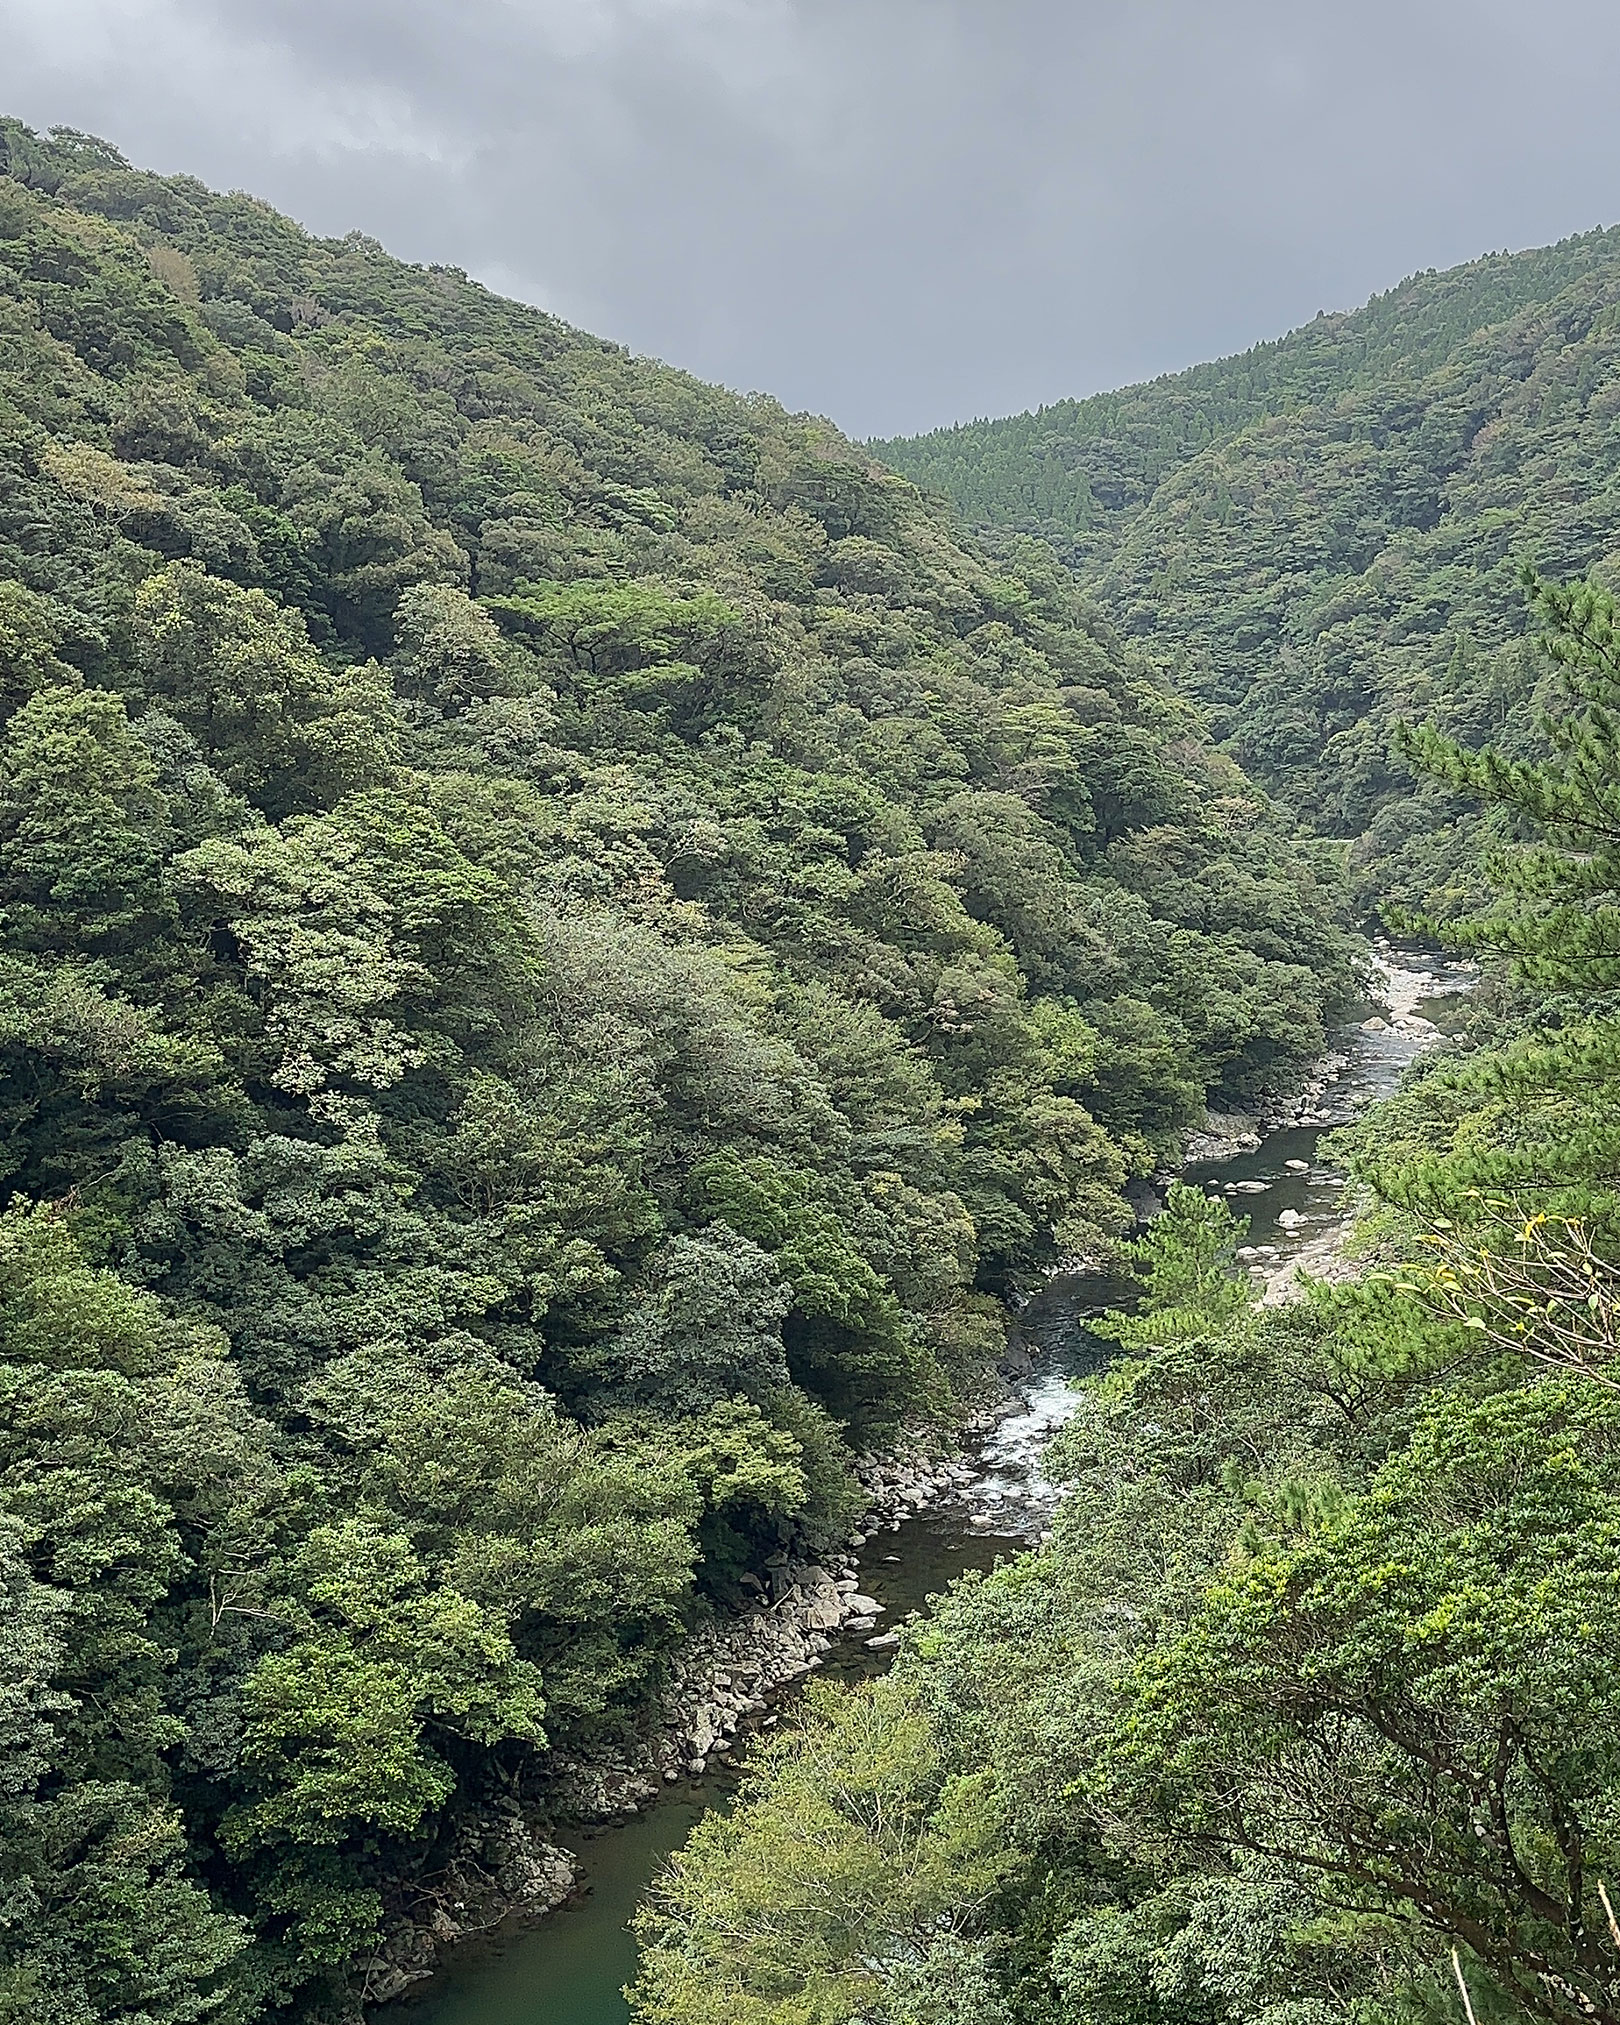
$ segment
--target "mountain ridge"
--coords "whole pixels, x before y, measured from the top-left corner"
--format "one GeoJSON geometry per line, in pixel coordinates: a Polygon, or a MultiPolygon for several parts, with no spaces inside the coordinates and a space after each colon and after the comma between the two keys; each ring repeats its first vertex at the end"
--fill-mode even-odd
{"type": "Polygon", "coordinates": [[[1127,421],[1117,437],[1061,435],[1027,417],[970,431],[948,446],[883,446],[919,482],[954,486],[956,511],[994,543],[1026,528],[1052,543],[1082,588],[1182,692],[1200,701],[1224,746],[1314,829],[1352,842],[1362,904],[1378,896],[1441,915],[1477,901],[1475,818],[1438,784],[1418,782],[1400,752],[1398,725],[1428,721],[1468,744],[1492,739],[1524,757],[1541,751],[1539,721],[1557,701],[1527,629],[1521,572],[1612,581],[1620,555],[1619,441],[1613,420],[1620,395],[1620,234],[1611,229],[1416,279],[1350,315],[1239,357],[1064,412],[1127,421]],[[1101,507],[1087,470],[1126,458],[1135,474],[1113,510],[1101,507]]]}
{"type": "MultiPolygon", "coordinates": [[[[952,499],[969,524],[1007,527],[1074,544],[1073,555],[1088,554],[1086,505],[1096,496],[1084,460],[1084,437],[1073,425],[1118,420],[1149,397],[1215,391],[1229,381],[1227,426],[1241,426],[1310,400],[1309,373],[1330,371],[1337,350],[1358,350],[1361,361],[1391,356],[1418,371],[1439,363],[1458,332],[1474,333],[1567,286],[1606,252],[1620,259],[1620,225],[1578,232],[1545,247],[1486,253],[1449,269],[1420,269],[1351,310],[1320,311],[1311,321],[1242,350],[1083,397],[1064,398],[1008,415],[979,417],[908,436],[867,438],[867,446],[907,477],[952,499]],[[1042,437],[1050,438],[1046,496],[1004,500],[995,483],[1002,437],[1010,456],[1028,457],[1042,437]],[[1415,298],[1425,311],[1426,340],[1412,357],[1408,314],[1415,298]],[[1268,367],[1298,365],[1299,379],[1267,398],[1268,367]]],[[[1145,458],[1137,482],[1157,482],[1177,460],[1174,438],[1156,467],[1145,458]]]]}

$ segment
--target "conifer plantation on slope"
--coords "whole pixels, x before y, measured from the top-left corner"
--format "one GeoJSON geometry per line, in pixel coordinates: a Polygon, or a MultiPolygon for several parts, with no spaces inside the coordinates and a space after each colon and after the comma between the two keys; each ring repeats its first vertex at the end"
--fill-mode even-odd
{"type": "Polygon", "coordinates": [[[1352,314],[1324,316],[1276,343],[1134,389],[873,448],[923,487],[948,493],[968,526],[1039,533],[1053,543],[1114,623],[1209,709],[1214,728],[1243,766],[1324,832],[1356,840],[1357,893],[1451,911],[1479,899],[1472,821],[1456,798],[1416,779],[1391,739],[1401,717],[1432,719],[1461,740],[1531,754],[1541,666],[1526,646],[1517,571],[1526,562],[1555,579],[1613,570],[1620,548],[1620,233],[1612,229],[1411,279],[1352,314]]]}
{"type": "Polygon", "coordinates": [[[1208,1095],[1238,1100],[1314,1053],[1351,973],[1332,858],[1294,834],[1037,549],[987,564],[914,492],[820,422],[709,388],[360,238],[315,242],[259,201],[133,170],[101,142],[0,128],[0,1073],[7,1209],[0,1219],[0,1572],[7,1737],[0,2008],[76,2021],[351,2014],[362,1961],[456,1820],[498,1788],[544,1805],[546,1757],[608,1742],[649,1703],[673,1643],[779,1546],[813,1550],[849,1526],[852,1450],[970,1398],[1002,1341],[1000,1295],[1122,1228],[1124,1183],[1172,1151],[1208,1095]]]}

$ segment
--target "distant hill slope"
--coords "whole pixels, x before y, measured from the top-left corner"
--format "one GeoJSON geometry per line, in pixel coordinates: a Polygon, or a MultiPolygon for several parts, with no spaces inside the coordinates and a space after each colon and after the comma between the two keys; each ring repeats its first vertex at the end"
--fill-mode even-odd
{"type": "Polygon", "coordinates": [[[1353,312],[1326,313],[1284,337],[1144,383],[999,419],[981,419],[908,438],[875,440],[867,447],[918,485],[947,494],[968,522],[1040,535],[1074,560],[1107,553],[1160,484],[1214,441],[1260,421],[1398,379],[1421,380],[1473,335],[1620,263],[1620,226],[1517,254],[1492,254],[1450,270],[1417,274],[1353,312]]]}
{"type": "Polygon", "coordinates": [[[1608,229],[1520,255],[1494,255],[1446,273],[1417,276],[1353,314],[1322,318],[1272,345],[1123,392],[872,448],[921,485],[949,493],[964,519],[987,530],[1035,532],[1050,540],[1125,633],[1149,647],[1212,712],[1215,728],[1241,760],[1322,830],[1362,840],[1367,883],[1442,902],[1465,852],[1444,830],[1453,810],[1431,790],[1414,798],[1409,774],[1389,753],[1389,725],[1400,715],[1435,717],[1455,735],[1520,737],[1537,666],[1523,654],[1519,564],[1566,576],[1605,568],[1620,539],[1620,336],[1620,231],[1608,229]]]}

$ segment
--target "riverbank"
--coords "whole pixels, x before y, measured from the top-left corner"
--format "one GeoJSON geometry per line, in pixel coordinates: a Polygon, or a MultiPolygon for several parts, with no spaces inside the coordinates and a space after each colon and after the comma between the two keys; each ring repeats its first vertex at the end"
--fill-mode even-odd
{"type": "Polygon", "coordinates": [[[1351,1122],[1368,1100],[1353,1078],[1360,1036],[1385,1033],[1411,1045],[1409,1059],[1441,1039],[1441,1026],[1417,1011],[1430,998],[1465,996],[1477,981],[1478,966],[1465,960],[1427,958],[1396,950],[1382,937],[1372,946],[1373,996],[1366,1016],[1343,1029],[1297,1089],[1266,1098],[1249,1111],[1209,1110],[1189,1138],[1184,1157],[1184,1168],[1228,1160],[1257,1149],[1276,1133],[1301,1128],[1326,1129],[1351,1122]]]}
{"type": "MultiPolygon", "coordinates": [[[[936,1434],[866,1463],[868,1515],[835,1555],[766,1570],[770,1589],[739,1617],[699,1630],[680,1651],[677,1670],[646,1736],[616,1756],[541,1769],[553,1780],[552,1807],[532,1815],[547,1849],[544,1893],[565,1864],[571,1887],[560,1910],[519,1902],[495,1946],[457,1948],[426,2002],[393,2007],[377,2025],[621,2025],[627,2011],[616,1993],[634,1967],[624,1921],[635,1902],[633,1870],[647,1882],[705,1805],[724,1804],[738,1751],[750,1730],[773,1728],[784,1703],[816,1669],[847,1678],[886,1666],[906,1618],[958,1576],[1040,1539],[1058,1495],[1039,1472],[1046,1441],[1079,1402],[1071,1380],[1101,1363],[1108,1348],[1086,1335],[1086,1319],[1126,1290],[1093,1272],[1050,1280],[1013,1320],[1026,1372],[1014,1396],[963,1430],[961,1452],[947,1458],[936,1434]]],[[[1230,1195],[1254,1223],[1248,1266],[1268,1298],[1300,1269],[1327,1277],[1347,1223],[1344,1179],[1316,1160],[1317,1137],[1383,1096],[1440,1029],[1416,1010],[1431,993],[1467,990],[1471,974],[1380,951],[1388,974],[1383,1008],[1345,1030],[1304,1087],[1241,1124],[1248,1141],[1216,1160],[1191,1158],[1186,1178],[1230,1195]]],[[[425,1953],[397,1963],[407,1992],[447,1946],[445,1938],[424,1939],[425,1953]]]]}
{"type": "MultiPolygon", "coordinates": [[[[402,1883],[396,1917],[367,1967],[360,1998],[365,2007],[390,2003],[433,1975],[451,1950],[512,1921],[537,1919],[574,1898],[584,1882],[578,1857],[557,1836],[631,1820],[684,1780],[701,1780],[752,1729],[774,1725],[774,1703],[823,1662],[841,1640],[860,1639],[875,1653],[899,1642],[898,1633],[880,1625],[888,1606],[861,1589],[860,1550],[963,1490],[975,1471],[943,1453],[944,1433],[925,1429],[856,1465],[868,1504],[844,1546],[813,1561],[778,1554],[766,1562],[764,1579],[744,1577],[759,1599],[736,1615],[698,1628],[676,1649],[665,1690],[631,1741],[594,1757],[541,1758],[528,1790],[493,1795],[486,1809],[462,1823],[446,1860],[427,1877],[402,1883]]],[[[956,1434],[964,1445],[987,1433],[1018,1401],[1011,1397],[973,1415],[956,1434]]]]}
{"type": "Polygon", "coordinates": [[[1306,1280],[1334,1283],[1353,1276],[1350,1243],[1361,1205],[1354,1187],[1315,1157],[1320,1133],[1353,1121],[1392,1086],[1408,1066],[1439,1044],[1478,982],[1478,967],[1469,961],[1429,959],[1394,951],[1382,942],[1373,950],[1380,1010],[1371,1011],[1353,1027],[1346,1047],[1335,1050],[1306,1090],[1279,1110],[1244,1155],[1228,1156],[1218,1183],[1190,1168],[1189,1175],[1221,1190],[1238,1209],[1253,1213],[1262,1197],[1286,1244],[1253,1240],[1238,1249],[1237,1258],[1257,1283],[1263,1306],[1281,1306],[1303,1297],[1306,1280]],[[1438,1020],[1418,1011],[1421,1005],[1444,1016],[1438,1020]]]}

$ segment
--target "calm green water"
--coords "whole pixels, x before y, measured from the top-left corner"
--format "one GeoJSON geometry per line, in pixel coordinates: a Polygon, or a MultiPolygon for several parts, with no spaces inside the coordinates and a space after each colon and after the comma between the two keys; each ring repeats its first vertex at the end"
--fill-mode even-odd
{"type": "MultiPolygon", "coordinates": [[[[457,1950],[450,1967],[419,1994],[375,2011],[373,2025],[627,2025],[629,2010],[621,1991],[635,1972],[635,1949],[628,1923],[664,1860],[681,1846],[705,1810],[728,1804],[735,1781],[723,1772],[677,1787],[643,1816],[571,1844],[580,1856],[588,1888],[582,1899],[525,1929],[457,1950]]],[[[1038,1458],[1047,1435],[1066,1416],[1069,1378],[1095,1366],[1104,1348],[1085,1332],[1085,1315],[1121,1295],[1118,1284],[1088,1277],[1054,1281],[1022,1312],[1018,1330],[1036,1368],[1026,1387],[1030,1409],[998,1427],[979,1458],[980,1478],[964,1508],[925,1513],[896,1531],[876,1533],[862,1555],[861,1587],[886,1606],[885,1626],[893,1626],[970,1568],[988,1569],[1020,1548],[1039,1523],[1038,1458]],[[996,1496],[1006,1496],[1005,1516],[976,1528],[970,1513],[991,1514],[996,1496]]],[[[1286,1256],[1342,1215],[1342,1179],[1315,1162],[1318,1127],[1277,1132],[1259,1150],[1189,1170],[1187,1177],[1218,1193],[1227,1182],[1264,1182],[1265,1190],[1232,1198],[1234,1208],[1251,1218],[1250,1242],[1273,1244],[1286,1256]],[[1284,1209],[1303,1218],[1297,1227],[1278,1223],[1284,1209]],[[1307,1162],[1307,1172],[1290,1172],[1287,1161],[1307,1162]]],[[[1355,1032],[1350,1037],[1352,1061],[1333,1093],[1334,1116],[1352,1115],[1389,1090],[1418,1047],[1406,1036],[1355,1032]]],[[[845,1678],[879,1672],[889,1661],[856,1638],[830,1652],[824,1672],[845,1678]]],[[[1439,1016],[1446,1002],[1436,999],[1423,1009],[1439,1016]]]]}
{"type": "MultiPolygon", "coordinates": [[[[700,1780],[682,1782],[643,1815],[592,1836],[566,1839],[579,1856],[588,1887],[585,1896],[535,1924],[457,1949],[447,1970],[418,1994],[379,2008],[372,2014],[374,2025],[625,2025],[630,2013],[621,1991],[635,1972],[635,1947],[628,1923],[665,1858],[681,1847],[705,1810],[728,1804],[735,1778],[722,1770],[700,1780]]],[[[971,1527],[964,1513],[924,1515],[895,1531],[877,1534],[862,1560],[861,1587],[886,1607],[885,1624],[896,1624],[971,1567],[986,1570],[1018,1550],[1022,1541],[971,1527]]],[[[882,1671],[890,1655],[869,1652],[858,1637],[831,1650],[821,1672],[834,1678],[854,1678],[882,1671]]]]}
{"type": "Polygon", "coordinates": [[[539,1925],[494,1942],[472,1944],[458,1951],[451,1967],[423,1999],[393,2003],[374,2014],[379,2025],[610,2025],[629,2018],[620,1990],[635,1972],[635,1949],[628,1922],[663,1860],[681,1846],[708,1807],[725,1802],[726,1790],[718,1780],[683,1787],[639,1818],[573,1844],[587,1869],[591,1889],[582,1899],[546,1917],[539,1925]]]}

